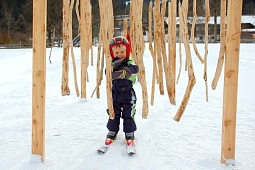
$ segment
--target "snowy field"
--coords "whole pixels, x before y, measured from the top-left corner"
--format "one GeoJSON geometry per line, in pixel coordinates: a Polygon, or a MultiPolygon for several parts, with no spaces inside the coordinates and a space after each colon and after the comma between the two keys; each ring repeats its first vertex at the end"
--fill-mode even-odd
{"type": "MultiPolygon", "coordinates": [[[[236,137],[236,147],[235,166],[220,164],[221,150],[223,83],[223,72],[215,91],[210,88],[218,60],[219,44],[209,44],[208,68],[209,101],[205,102],[205,87],[203,77],[203,66],[195,55],[193,48],[192,51],[193,63],[197,82],[193,89],[190,100],[179,123],[173,120],[180,104],[186,88],[188,77],[183,65],[180,79],[176,91],[176,107],[170,104],[167,95],[159,95],[159,89],[156,85],[154,106],[149,106],[149,114],[147,119],[142,119],[142,95],[139,81],[134,86],[138,97],[136,119],[138,129],[135,134],[137,155],[131,156],[126,156],[124,134],[122,130],[118,135],[117,139],[105,155],[99,155],[96,151],[103,143],[107,132],[106,125],[108,117],[106,110],[105,76],[101,86],[101,98],[90,97],[96,84],[96,67],[97,47],[94,47],[94,66],[89,65],[89,82],[87,86],[87,100],[83,101],[76,97],[71,60],[70,61],[70,75],[69,84],[71,92],[70,96],[61,97],[62,53],[62,48],[54,48],[52,52],[52,65],[48,60],[50,49],[47,49],[46,74],[46,110],[45,163],[36,162],[36,158],[31,154],[32,122],[32,49],[0,49],[0,56],[0,166],[0,170],[110,170],[158,170],[189,169],[195,170],[204,169],[220,170],[224,169],[231,170],[250,170],[255,169],[255,88],[255,57],[254,52],[255,44],[241,44],[239,71],[239,80],[236,137]]],[[[144,59],[149,98],[150,102],[152,71],[152,59],[146,43],[144,59]]],[[[75,54],[78,77],[78,83],[80,86],[80,48],[75,48],[75,54]]],[[[202,56],[204,55],[204,44],[198,44],[198,48],[202,56]]],[[[177,72],[179,68],[179,58],[177,64],[177,72]]],[[[177,44],[177,59],[179,54],[177,44]]]]}

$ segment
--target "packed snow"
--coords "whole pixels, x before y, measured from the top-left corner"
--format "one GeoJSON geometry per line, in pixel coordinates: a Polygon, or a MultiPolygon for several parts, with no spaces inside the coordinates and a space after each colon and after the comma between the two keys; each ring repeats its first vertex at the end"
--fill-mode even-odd
{"type": "MultiPolygon", "coordinates": [[[[0,143],[0,169],[7,170],[64,170],[100,170],[107,169],[118,170],[123,169],[138,170],[207,169],[248,170],[255,169],[255,103],[255,92],[254,88],[255,80],[255,59],[254,52],[255,44],[241,44],[240,50],[238,96],[236,134],[236,149],[235,160],[228,160],[228,166],[220,163],[221,155],[222,117],[224,72],[222,72],[216,91],[210,88],[217,64],[220,44],[209,44],[208,69],[209,101],[206,103],[205,86],[203,78],[203,66],[196,56],[193,49],[191,49],[196,80],[189,102],[179,123],[173,120],[183,97],[188,81],[188,76],[183,64],[180,80],[176,87],[176,106],[170,104],[165,87],[165,95],[160,95],[158,85],[156,85],[154,106],[149,106],[148,119],[142,119],[142,93],[139,81],[134,85],[138,100],[137,104],[136,121],[138,129],[135,133],[135,141],[137,154],[130,156],[126,155],[124,132],[120,131],[115,141],[105,155],[98,154],[96,150],[103,144],[107,131],[106,125],[108,118],[106,111],[107,107],[107,98],[105,88],[105,76],[100,87],[101,96],[98,100],[95,95],[91,98],[92,93],[96,85],[96,69],[97,47],[93,47],[94,51],[93,66],[89,65],[88,69],[89,75],[89,81],[87,85],[87,99],[83,100],[76,96],[71,58],[69,70],[69,86],[72,93],[68,96],[61,96],[62,59],[62,48],[53,48],[51,58],[52,64],[47,60],[51,50],[47,48],[46,63],[46,85],[45,138],[45,162],[41,163],[40,156],[32,154],[32,49],[0,49],[0,64],[0,143]]],[[[147,43],[144,55],[144,63],[146,70],[146,78],[149,102],[151,94],[152,68],[152,59],[147,43]]],[[[76,62],[78,83],[80,86],[80,48],[74,48],[76,62]]],[[[197,44],[200,54],[204,56],[204,44],[197,44]]],[[[177,72],[180,65],[177,44],[177,72]]],[[[182,46],[183,63],[185,54],[182,46]]]]}

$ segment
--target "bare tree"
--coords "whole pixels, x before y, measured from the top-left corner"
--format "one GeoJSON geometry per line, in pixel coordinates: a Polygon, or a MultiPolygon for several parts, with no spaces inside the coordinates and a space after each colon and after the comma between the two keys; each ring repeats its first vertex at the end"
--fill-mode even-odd
{"type": "Polygon", "coordinates": [[[210,10],[211,14],[214,18],[214,43],[217,43],[217,18],[220,14],[221,2],[220,0],[211,0],[210,3],[210,10]]]}
{"type": "Polygon", "coordinates": [[[11,34],[11,30],[13,26],[14,22],[13,13],[13,7],[9,7],[9,6],[5,0],[3,0],[2,3],[2,7],[1,11],[3,18],[3,22],[2,22],[6,28],[7,30],[7,35],[10,36],[11,34]]]}

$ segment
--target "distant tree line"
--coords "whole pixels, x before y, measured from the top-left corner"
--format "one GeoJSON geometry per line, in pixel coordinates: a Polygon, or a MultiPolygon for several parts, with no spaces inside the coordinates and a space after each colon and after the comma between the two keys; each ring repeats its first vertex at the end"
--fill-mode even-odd
{"type": "MultiPolygon", "coordinates": [[[[33,0],[1,0],[0,5],[0,44],[7,44],[18,43],[20,42],[24,44],[32,42],[32,20],[33,0]]],[[[56,39],[60,42],[62,34],[62,8],[63,0],[47,0],[47,36],[49,41],[52,36],[53,30],[55,30],[55,35],[56,39]]],[[[92,25],[93,29],[92,36],[97,37],[99,33],[100,23],[100,18],[99,5],[98,0],[91,0],[92,10],[92,25]]],[[[113,2],[114,15],[122,15],[129,14],[130,7],[129,0],[114,0],[113,2]]],[[[243,15],[255,15],[255,4],[254,0],[243,0],[243,15]]],[[[211,16],[220,16],[220,0],[210,0],[210,4],[211,16]]],[[[144,0],[143,13],[143,29],[147,30],[148,26],[148,8],[150,0],[144,0]]],[[[74,37],[78,35],[79,31],[78,22],[76,16],[75,9],[73,12],[73,31],[74,37]]],[[[204,1],[197,0],[197,12],[198,16],[204,16],[204,1]]],[[[193,0],[189,0],[189,16],[192,16],[192,8],[193,0]]],[[[156,0],[152,0],[153,3],[156,0]]]]}

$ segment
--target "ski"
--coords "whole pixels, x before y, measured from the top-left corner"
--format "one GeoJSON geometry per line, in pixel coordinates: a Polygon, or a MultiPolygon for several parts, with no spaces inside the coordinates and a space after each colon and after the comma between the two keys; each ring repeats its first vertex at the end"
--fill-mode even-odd
{"type": "Polygon", "coordinates": [[[101,146],[101,147],[97,149],[97,152],[103,154],[107,152],[109,148],[110,145],[105,145],[101,146]]]}
{"type": "Polygon", "coordinates": [[[130,155],[136,154],[136,150],[134,145],[133,145],[128,146],[127,144],[126,148],[126,152],[129,156],[130,155]]]}
{"type": "Polygon", "coordinates": [[[109,147],[113,142],[115,140],[108,138],[105,140],[105,144],[98,149],[97,152],[102,153],[106,153],[108,151],[109,147]]]}
{"type": "MultiPolygon", "coordinates": [[[[126,152],[129,156],[130,155],[136,154],[135,143],[134,145],[134,140],[129,140],[127,141],[126,142],[126,152]]],[[[98,153],[102,154],[106,153],[109,149],[110,145],[111,145],[113,141],[113,140],[109,142],[111,143],[107,143],[102,146],[99,148],[97,150],[98,153]]]]}
{"type": "Polygon", "coordinates": [[[134,145],[134,140],[129,140],[127,141],[126,142],[126,153],[130,155],[132,155],[136,153],[135,144],[134,145]]]}

